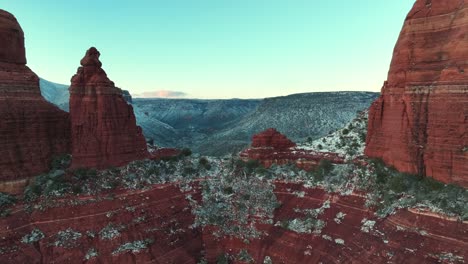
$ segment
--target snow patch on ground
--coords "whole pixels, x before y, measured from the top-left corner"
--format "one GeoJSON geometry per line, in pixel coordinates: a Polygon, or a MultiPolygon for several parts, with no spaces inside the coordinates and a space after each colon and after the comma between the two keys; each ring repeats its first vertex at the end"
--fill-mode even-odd
{"type": "Polygon", "coordinates": [[[365,139],[367,132],[368,111],[366,110],[358,113],[357,117],[350,122],[343,128],[336,131],[326,136],[316,140],[303,143],[298,145],[298,148],[308,150],[313,150],[319,152],[328,152],[337,153],[345,156],[346,160],[351,160],[364,154],[365,143],[365,139]]]}

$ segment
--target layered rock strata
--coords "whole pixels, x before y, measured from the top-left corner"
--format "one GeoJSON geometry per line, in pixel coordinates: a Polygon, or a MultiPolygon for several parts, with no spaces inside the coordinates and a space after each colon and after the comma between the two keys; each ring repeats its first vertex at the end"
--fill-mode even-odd
{"type": "Polygon", "coordinates": [[[93,196],[69,197],[49,203],[51,207],[29,213],[25,212],[20,204],[8,218],[0,218],[0,263],[147,263],[197,263],[203,249],[200,230],[189,228],[194,219],[185,196],[176,186],[168,184],[154,186],[145,190],[135,190],[115,191],[109,194],[112,198],[104,194],[93,196]]]}
{"type": "Polygon", "coordinates": [[[38,76],[26,66],[26,61],[23,32],[15,17],[6,11],[0,10],[0,137],[0,190],[14,193],[15,185],[10,182],[21,182],[26,179],[48,170],[52,157],[70,152],[70,136],[69,115],[48,102],[41,96],[38,76]]]}
{"type": "MultiPolygon", "coordinates": [[[[268,258],[273,263],[400,263],[462,263],[468,258],[468,223],[446,218],[416,210],[401,210],[391,216],[384,219],[376,218],[371,210],[365,207],[365,199],[359,195],[340,196],[327,193],[320,189],[313,189],[305,188],[299,184],[277,182],[275,192],[282,206],[275,211],[274,225],[263,225],[259,228],[266,232],[267,236],[257,239],[251,240],[247,243],[239,239],[228,238],[218,241],[207,228],[203,233],[206,256],[209,263],[215,263],[219,256],[226,253],[237,257],[242,250],[247,250],[254,263],[268,263],[268,258]],[[323,207],[326,201],[330,202],[318,219],[324,222],[320,231],[298,232],[283,228],[279,223],[296,219],[304,219],[304,212],[323,207]],[[298,197],[297,192],[305,194],[298,197]]],[[[298,227],[290,226],[292,230],[298,227]]]]}
{"type": "Polygon", "coordinates": [[[240,157],[245,161],[252,160],[258,160],[263,166],[268,168],[274,164],[281,165],[290,164],[295,164],[300,168],[307,170],[310,170],[316,167],[322,159],[330,160],[331,162],[340,164],[345,162],[344,156],[334,153],[324,152],[320,152],[308,149],[303,149],[296,147],[296,143],[293,142],[284,135],[272,128],[271,128],[253,136],[251,148],[246,149],[240,153],[240,157]]]}
{"type": "Polygon", "coordinates": [[[284,135],[279,132],[275,129],[274,128],[270,128],[260,133],[253,136],[252,143],[252,147],[257,148],[264,148],[285,149],[297,146],[296,145],[296,144],[290,140],[284,135]]]}
{"type": "Polygon", "coordinates": [[[387,80],[383,86],[381,96],[370,108],[366,152],[367,156],[382,158],[386,163],[395,167],[400,171],[432,177],[441,181],[460,184],[468,188],[468,76],[467,72],[468,56],[468,10],[466,0],[418,0],[408,15],[395,48],[387,80]]]}
{"type": "Polygon", "coordinates": [[[115,87],[114,83],[108,78],[99,60],[100,52],[95,48],[89,48],[81,62],[81,66],[71,80],[70,93],[70,108],[72,135],[72,167],[91,167],[100,169],[115,166],[121,166],[131,161],[147,158],[148,154],[145,140],[141,128],[137,126],[132,106],[126,102],[121,89],[115,87]]]}
{"type": "Polygon", "coordinates": [[[321,189],[306,188],[299,184],[276,182],[275,193],[282,205],[275,212],[273,224],[258,225],[267,234],[261,238],[247,241],[226,237],[218,238],[213,235],[212,228],[201,229],[192,227],[194,220],[191,206],[186,197],[191,194],[197,200],[201,199],[199,185],[193,184],[190,192],[182,193],[175,184],[162,184],[139,190],[120,190],[94,196],[72,196],[46,203],[49,207],[27,213],[22,204],[15,205],[10,216],[0,219],[0,258],[2,263],[192,263],[199,263],[203,255],[209,263],[216,263],[220,255],[227,253],[234,257],[243,249],[247,250],[255,263],[261,263],[268,258],[275,263],[461,263],[468,258],[468,224],[422,211],[402,210],[385,219],[376,218],[374,212],[365,207],[365,198],[357,194],[342,196],[328,193],[321,189]],[[323,208],[317,219],[324,222],[320,232],[296,232],[275,223],[305,218],[304,212],[314,211],[318,208],[323,208]]]}

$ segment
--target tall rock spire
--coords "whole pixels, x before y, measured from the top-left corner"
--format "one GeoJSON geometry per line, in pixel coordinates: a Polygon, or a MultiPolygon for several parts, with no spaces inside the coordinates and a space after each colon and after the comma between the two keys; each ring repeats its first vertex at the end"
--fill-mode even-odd
{"type": "Polygon", "coordinates": [[[131,161],[147,158],[148,154],[144,137],[141,128],[137,126],[132,106],[126,103],[121,89],[117,88],[102,68],[102,64],[99,59],[101,53],[92,46],[81,61],[81,66],[71,80],[70,93],[70,109],[72,133],[72,167],[91,167],[101,169],[113,166],[121,166],[131,161]]]}

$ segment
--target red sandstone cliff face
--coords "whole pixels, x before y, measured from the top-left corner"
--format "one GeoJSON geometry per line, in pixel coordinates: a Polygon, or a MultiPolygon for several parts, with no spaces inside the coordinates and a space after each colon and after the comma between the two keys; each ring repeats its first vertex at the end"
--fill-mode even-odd
{"type": "Polygon", "coordinates": [[[121,90],[115,86],[113,82],[109,80],[99,60],[100,53],[94,48],[90,48],[81,62],[82,67],[79,68],[77,74],[71,79],[70,96],[70,109],[72,133],[72,167],[92,167],[100,169],[113,166],[120,166],[134,160],[143,159],[148,156],[145,140],[140,127],[137,126],[132,106],[126,103],[121,90]]]}
{"type": "Polygon", "coordinates": [[[468,181],[468,76],[466,67],[468,63],[468,10],[466,0],[418,0],[408,15],[395,48],[387,82],[383,85],[381,97],[370,107],[366,154],[371,157],[380,157],[388,164],[395,166],[398,170],[432,177],[445,182],[453,182],[468,187],[468,181]]]}
{"type": "Polygon", "coordinates": [[[0,136],[0,180],[1,184],[0,189],[4,191],[14,191],[7,181],[16,181],[31,177],[48,170],[51,159],[54,155],[68,153],[70,149],[70,131],[68,114],[49,103],[42,97],[40,93],[38,76],[25,66],[26,62],[23,31],[14,16],[0,9],[0,136]]]}
{"type": "Polygon", "coordinates": [[[1,34],[0,51],[0,60],[3,62],[24,65],[26,64],[25,48],[24,41],[24,34],[22,29],[15,17],[11,14],[3,10],[0,10],[0,30],[1,34]]]}

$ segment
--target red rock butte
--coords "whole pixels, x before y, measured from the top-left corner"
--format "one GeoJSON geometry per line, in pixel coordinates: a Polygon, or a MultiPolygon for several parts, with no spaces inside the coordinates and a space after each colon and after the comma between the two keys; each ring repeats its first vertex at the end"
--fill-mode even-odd
{"type": "Polygon", "coordinates": [[[259,161],[264,167],[268,168],[274,164],[278,165],[293,164],[302,169],[307,170],[311,170],[315,168],[319,165],[320,161],[325,159],[337,164],[341,164],[345,162],[345,158],[336,153],[322,152],[297,148],[295,143],[272,127],[262,132],[253,136],[251,148],[243,150],[239,155],[244,161],[253,160],[259,161]]]}
{"type": "Polygon", "coordinates": [[[132,106],[125,101],[121,89],[117,88],[102,68],[102,64],[99,59],[100,53],[94,46],[88,50],[81,62],[82,67],[78,68],[77,74],[72,77],[70,89],[70,108],[72,135],[72,168],[87,167],[102,169],[115,166],[122,166],[131,161],[148,158],[148,154],[145,140],[141,128],[137,126],[132,106]]]}
{"type": "Polygon", "coordinates": [[[468,63],[468,13],[466,0],[418,0],[408,15],[395,48],[387,80],[383,86],[380,98],[370,107],[366,154],[371,157],[378,157],[388,164],[394,166],[400,171],[432,177],[443,182],[456,183],[468,188],[468,135],[467,131],[468,109],[468,77],[466,67],[468,63]]]}
{"type": "Polygon", "coordinates": [[[0,43],[0,62],[12,63],[22,65],[26,65],[26,60],[24,40],[24,34],[22,29],[15,17],[11,14],[3,10],[0,10],[0,36],[2,41],[0,43]]]}
{"type": "Polygon", "coordinates": [[[23,31],[14,16],[4,10],[0,10],[0,138],[0,191],[13,191],[15,183],[25,182],[29,178],[48,170],[51,159],[56,155],[68,153],[70,149],[70,138],[69,115],[46,101],[41,95],[38,76],[26,66],[26,62],[23,31]]]}
{"type": "Polygon", "coordinates": [[[256,148],[260,148],[265,147],[263,148],[285,149],[297,146],[296,145],[296,144],[290,140],[284,135],[279,132],[275,129],[274,128],[270,128],[260,133],[253,136],[252,143],[252,147],[256,148]]]}

